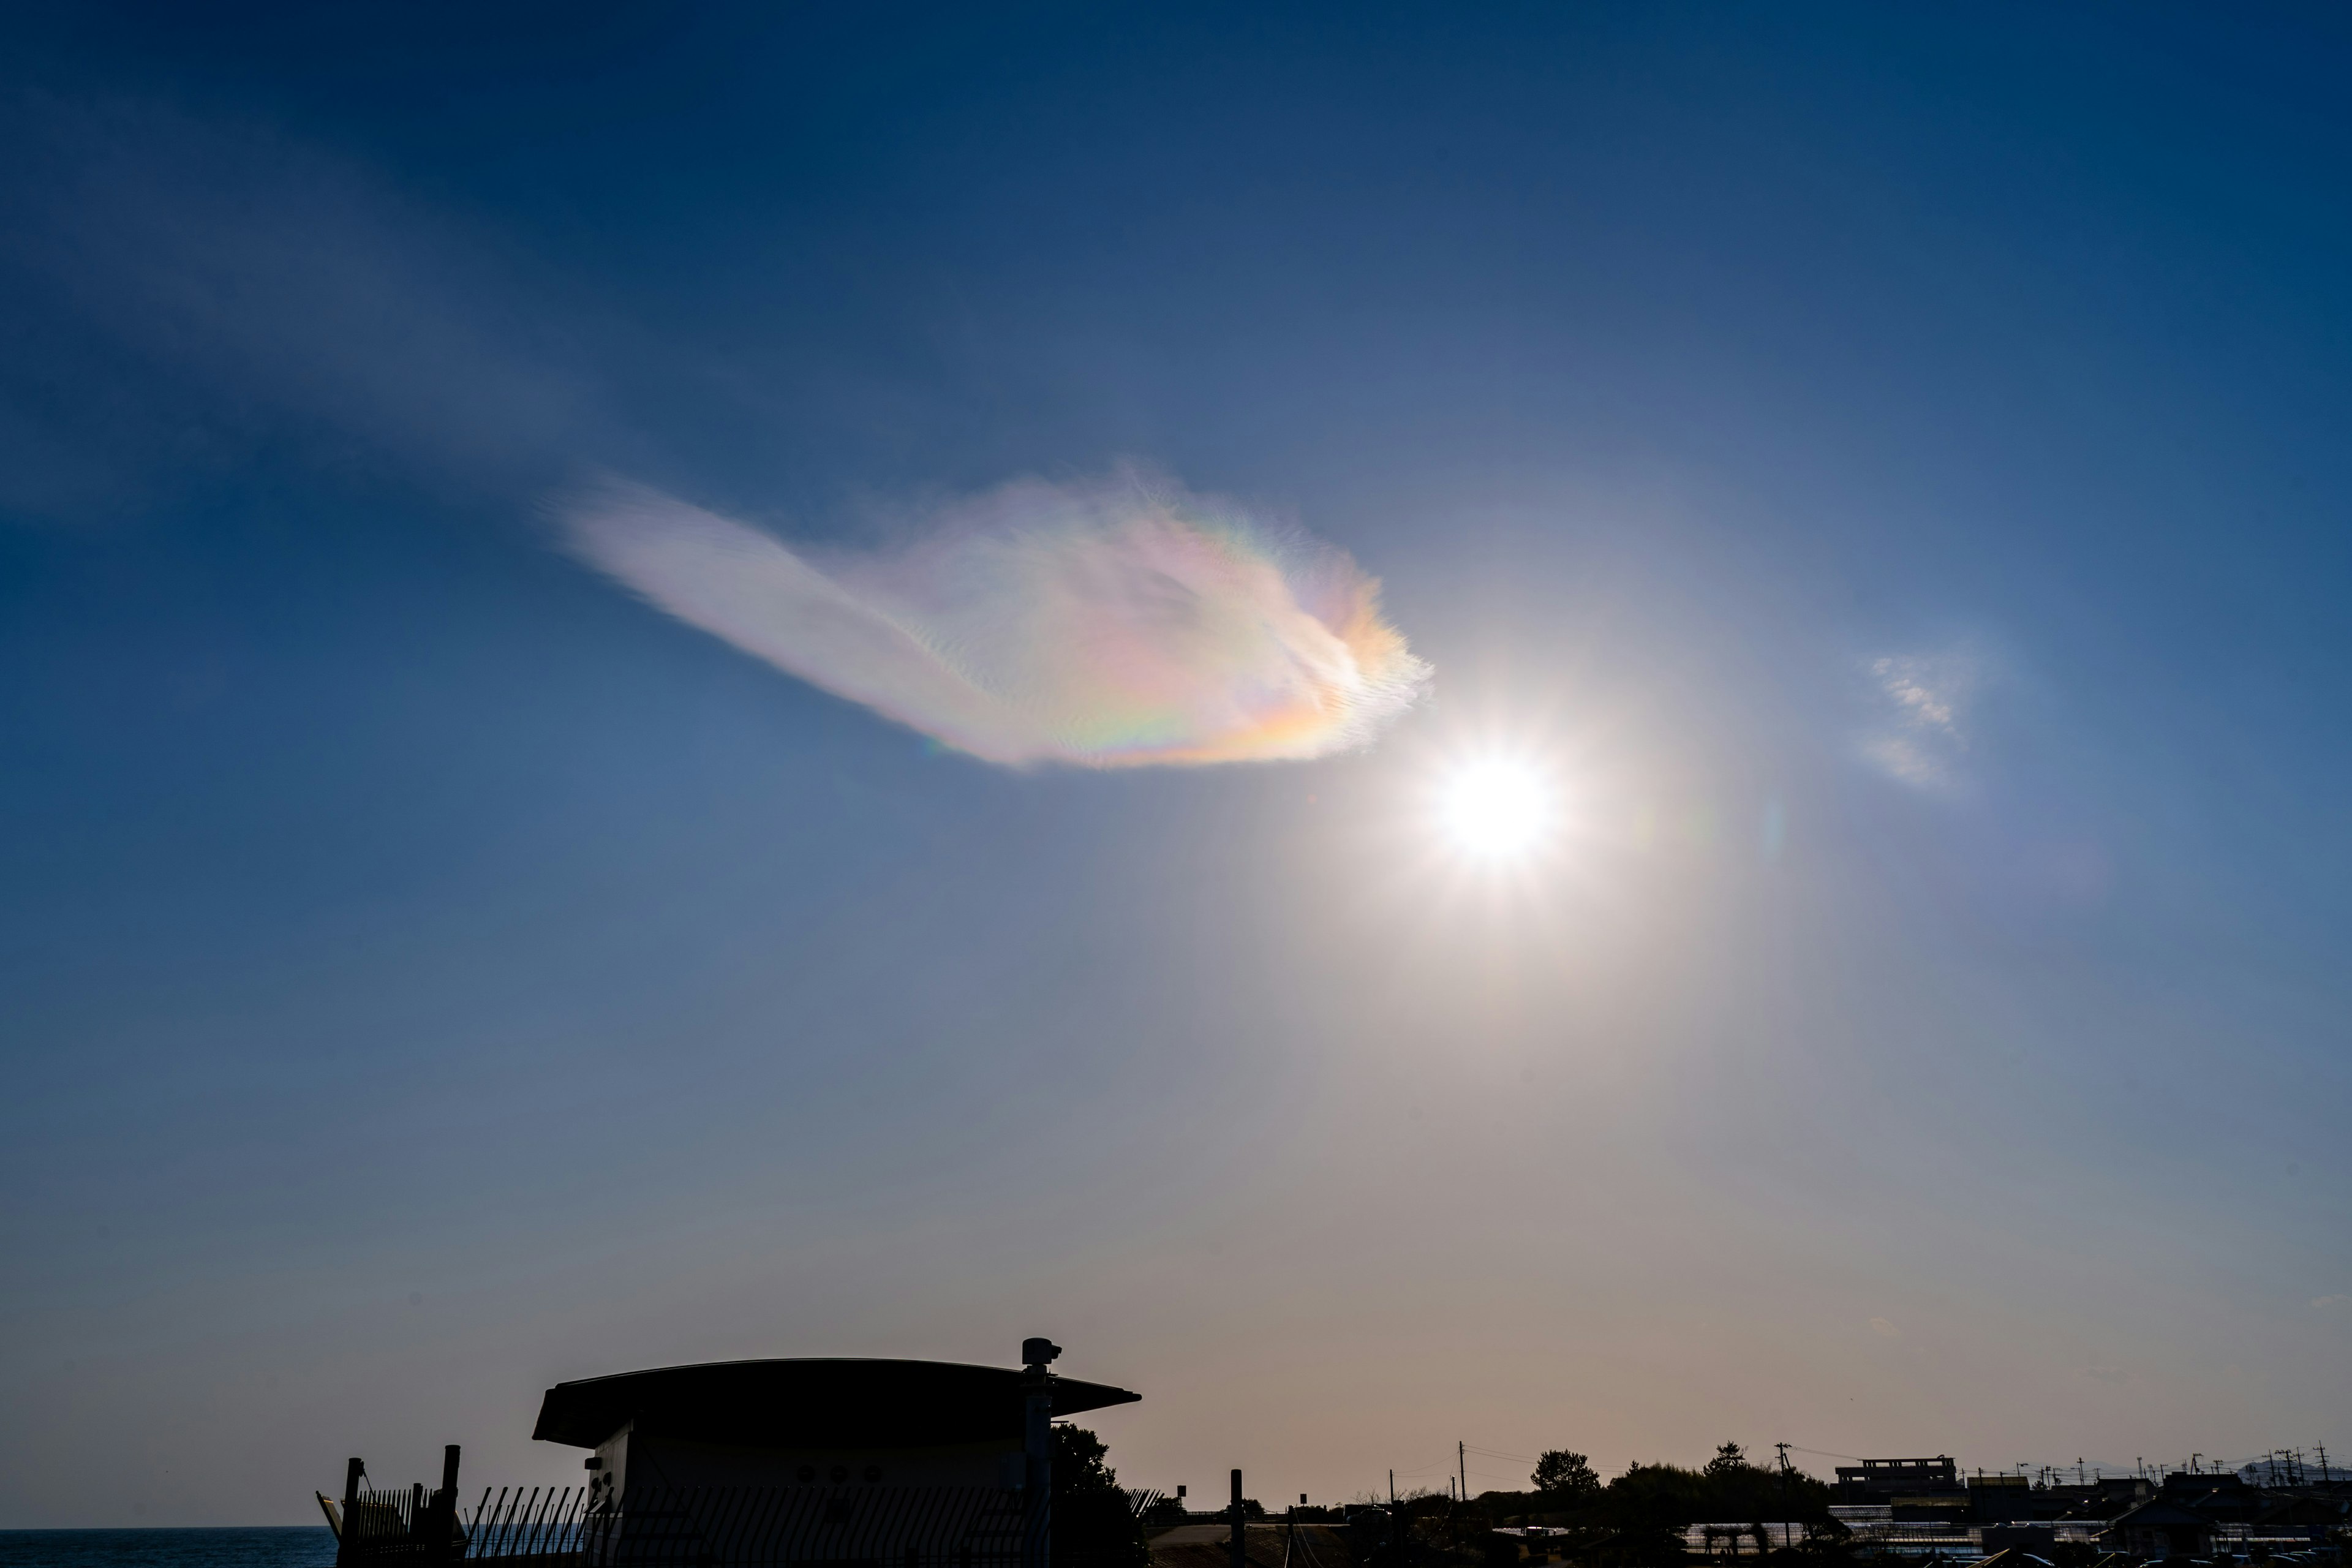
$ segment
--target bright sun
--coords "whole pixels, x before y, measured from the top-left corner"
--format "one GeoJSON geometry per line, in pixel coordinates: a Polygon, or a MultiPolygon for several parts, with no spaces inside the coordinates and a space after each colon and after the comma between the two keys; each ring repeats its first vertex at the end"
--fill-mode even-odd
{"type": "Polygon", "coordinates": [[[1525,763],[1503,760],[1488,760],[1466,765],[1452,775],[1444,787],[1441,808],[1445,830],[1460,847],[1481,858],[1502,859],[1522,856],[1538,847],[1552,833],[1557,816],[1555,792],[1542,773],[1525,763]]]}

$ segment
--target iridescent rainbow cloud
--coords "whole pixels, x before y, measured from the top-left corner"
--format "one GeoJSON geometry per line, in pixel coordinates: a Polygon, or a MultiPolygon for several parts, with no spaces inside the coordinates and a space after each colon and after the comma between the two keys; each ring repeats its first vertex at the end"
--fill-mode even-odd
{"type": "Polygon", "coordinates": [[[1011,766],[1056,763],[1098,767],[1310,759],[1363,745],[1418,699],[1430,672],[1381,614],[1378,584],[1340,551],[1168,486],[1125,474],[1091,485],[1019,482],[929,515],[906,544],[864,554],[788,547],[772,535],[639,486],[608,485],[569,509],[563,519],[573,551],[663,610],[794,675],[971,755],[1011,766]]]}

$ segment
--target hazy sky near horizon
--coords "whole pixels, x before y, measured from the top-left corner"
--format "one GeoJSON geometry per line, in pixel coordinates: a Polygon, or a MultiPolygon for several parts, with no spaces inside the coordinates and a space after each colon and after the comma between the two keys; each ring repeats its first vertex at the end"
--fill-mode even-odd
{"type": "Polygon", "coordinates": [[[301,1521],[351,1453],[402,1483],[463,1442],[470,1482],[573,1479],[578,1457],[527,1440],[552,1381],[696,1359],[852,1353],[1009,1363],[1030,1332],[1145,1399],[1098,1419],[1125,1481],[1325,1498],[1440,1477],[1454,1445],[1696,1463],[1720,1440],[2000,1466],[2352,1446],[2350,627],[2352,33],[2324,10],[2140,6],[704,8],[489,6],[19,8],[0,34],[0,1526],[301,1521]],[[564,547],[565,508],[617,480],[822,552],[904,549],[908,528],[1024,484],[1068,496],[1137,470],[1353,561],[1432,681],[1370,747],[1316,759],[1097,771],[992,718],[1004,767],[921,735],[625,594],[564,547]],[[1568,826],[1549,857],[1483,868],[1448,850],[1435,798],[1453,769],[1498,753],[1557,780],[1568,826]]]}

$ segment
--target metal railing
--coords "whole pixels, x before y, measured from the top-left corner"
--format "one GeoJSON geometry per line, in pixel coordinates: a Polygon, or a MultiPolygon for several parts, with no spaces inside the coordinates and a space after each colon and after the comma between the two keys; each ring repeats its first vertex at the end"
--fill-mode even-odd
{"type": "MultiPolygon", "coordinates": [[[[457,1507],[454,1496],[417,1486],[402,1492],[357,1491],[342,1507],[340,1563],[347,1568],[495,1560],[509,1568],[1021,1568],[1024,1513],[1020,1491],[987,1487],[771,1487],[632,1488],[619,1498],[594,1487],[487,1488],[468,1512],[457,1507]]],[[[1056,1553],[1055,1568],[1087,1568],[1082,1554],[1056,1553]]]]}
{"type": "Polygon", "coordinates": [[[463,1557],[469,1559],[574,1561],[583,1555],[589,1522],[594,1514],[594,1489],[587,1487],[498,1489],[495,1498],[487,1488],[464,1528],[463,1557]]]}
{"type": "Polygon", "coordinates": [[[362,1557],[372,1563],[442,1562],[457,1556],[460,1542],[450,1499],[439,1491],[429,1493],[420,1484],[401,1491],[358,1490],[348,1498],[340,1513],[341,1560],[362,1557]]]}
{"type": "Polygon", "coordinates": [[[534,1502],[527,1496],[485,1501],[467,1529],[468,1558],[577,1555],[582,1568],[723,1565],[727,1568],[788,1568],[818,1563],[855,1564],[858,1568],[1018,1568],[1024,1512],[1019,1493],[991,1488],[634,1488],[616,1503],[534,1502]]]}

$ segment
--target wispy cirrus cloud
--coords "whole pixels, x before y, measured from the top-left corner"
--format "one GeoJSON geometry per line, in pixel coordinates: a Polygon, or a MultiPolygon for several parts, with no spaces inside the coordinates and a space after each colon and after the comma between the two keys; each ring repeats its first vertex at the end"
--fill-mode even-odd
{"type": "Polygon", "coordinates": [[[580,468],[580,452],[612,453],[627,443],[584,346],[614,337],[614,324],[557,310],[544,278],[521,276],[513,258],[357,166],[253,126],[222,126],[135,100],[78,104],[36,95],[0,103],[0,134],[11,150],[0,184],[12,219],[0,235],[0,329],[13,347],[0,361],[0,512],[66,520],[101,513],[209,470],[230,469],[257,451],[299,449],[333,467],[383,466],[446,494],[521,496],[580,468]]]}
{"type": "Polygon", "coordinates": [[[1977,661],[1968,655],[1955,653],[1937,656],[1886,655],[1873,658],[1867,667],[1880,706],[1880,715],[1863,742],[1864,754],[1889,775],[1916,787],[1939,787],[1954,783],[1958,763],[1969,746],[1962,723],[1963,710],[1977,684],[1977,661]]]}
{"type": "Polygon", "coordinates": [[[1090,484],[1021,482],[934,510],[896,547],[860,553],[789,546],[772,535],[639,485],[608,484],[562,511],[573,551],[660,608],[792,674],[970,754],[999,764],[1110,767],[1309,759],[1363,745],[1417,699],[1430,673],[1381,613],[1377,584],[1336,547],[1129,471],[1090,484]]]}

